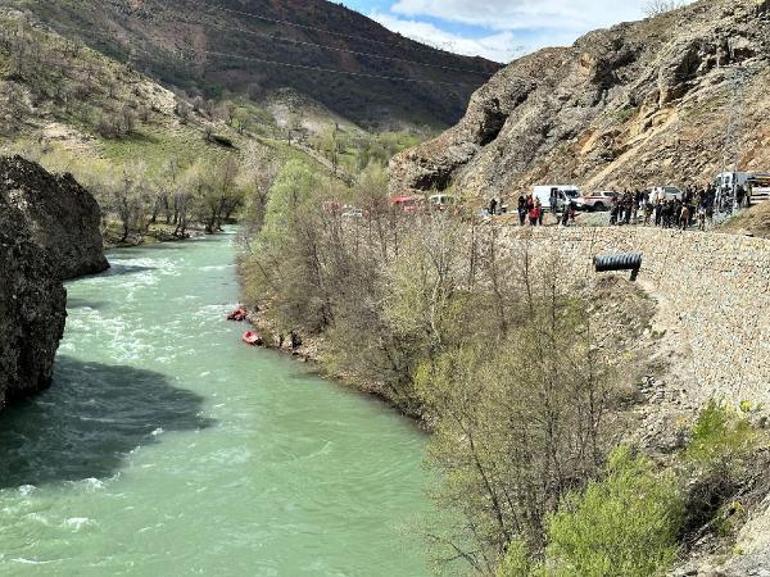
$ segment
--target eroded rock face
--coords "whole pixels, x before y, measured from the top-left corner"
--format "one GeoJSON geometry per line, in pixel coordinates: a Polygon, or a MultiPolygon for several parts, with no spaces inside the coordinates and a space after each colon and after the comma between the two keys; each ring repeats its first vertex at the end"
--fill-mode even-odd
{"type": "Polygon", "coordinates": [[[721,170],[725,157],[732,159],[737,152],[741,170],[770,170],[770,93],[765,89],[770,82],[770,2],[754,0],[704,0],[656,18],[589,33],[571,47],[543,50],[513,62],[474,94],[463,121],[434,140],[396,156],[391,163],[391,185],[393,194],[454,187],[457,193],[471,197],[511,196],[535,184],[560,182],[580,185],[588,189],[710,181],[721,170]],[[726,144],[726,128],[732,121],[742,127],[734,141],[726,144]],[[741,86],[737,100],[735,86],[741,86]]]}
{"type": "Polygon", "coordinates": [[[38,392],[49,385],[53,368],[55,354],[64,329],[65,317],[66,294],[50,257],[35,241],[26,224],[24,215],[2,195],[0,197],[0,409],[13,400],[38,392]]]}
{"type": "Polygon", "coordinates": [[[57,176],[50,174],[37,164],[17,156],[0,158],[0,196],[17,209],[35,241],[51,255],[55,276],[65,280],[106,270],[109,265],[104,255],[100,223],[101,215],[99,205],[90,193],[78,184],[71,175],[57,176]]]}

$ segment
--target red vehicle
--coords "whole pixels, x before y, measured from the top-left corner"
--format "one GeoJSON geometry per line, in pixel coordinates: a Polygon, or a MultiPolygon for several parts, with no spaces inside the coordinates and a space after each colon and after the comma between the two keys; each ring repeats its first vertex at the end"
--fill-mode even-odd
{"type": "Polygon", "coordinates": [[[413,213],[418,211],[422,198],[414,195],[402,195],[391,198],[390,202],[392,207],[400,210],[406,213],[413,213]]]}

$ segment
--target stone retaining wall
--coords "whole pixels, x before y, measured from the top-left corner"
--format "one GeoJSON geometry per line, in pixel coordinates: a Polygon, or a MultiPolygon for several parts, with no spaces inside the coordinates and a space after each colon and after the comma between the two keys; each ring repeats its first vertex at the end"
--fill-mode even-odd
{"type": "Polygon", "coordinates": [[[670,231],[648,228],[510,228],[505,231],[506,241],[512,250],[524,250],[527,245],[533,255],[557,252],[562,258],[560,262],[574,279],[593,274],[593,257],[602,254],[636,251],[643,252],[644,260],[639,282],[659,303],[658,316],[665,315],[664,324],[687,352],[678,373],[692,400],[700,404],[713,396],[736,403],[746,400],[770,407],[770,241],[724,234],[670,231]]]}

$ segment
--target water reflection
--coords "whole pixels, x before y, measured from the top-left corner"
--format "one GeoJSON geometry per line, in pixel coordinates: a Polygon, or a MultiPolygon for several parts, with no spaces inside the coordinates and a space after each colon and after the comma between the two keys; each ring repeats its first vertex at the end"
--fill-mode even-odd
{"type": "Polygon", "coordinates": [[[138,446],[157,442],[154,432],[198,430],[212,426],[215,422],[200,415],[203,398],[191,392],[172,386],[163,374],[130,367],[88,363],[60,356],[57,360],[53,387],[43,394],[10,408],[0,415],[0,488],[110,477],[119,469],[126,454],[138,446]]]}

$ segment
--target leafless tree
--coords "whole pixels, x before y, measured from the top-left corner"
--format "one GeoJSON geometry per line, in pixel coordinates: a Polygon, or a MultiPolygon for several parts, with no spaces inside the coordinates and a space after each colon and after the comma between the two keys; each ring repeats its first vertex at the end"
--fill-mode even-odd
{"type": "Polygon", "coordinates": [[[688,3],[687,0],[648,0],[645,6],[645,12],[648,17],[655,17],[672,11],[682,7],[688,3]]]}

